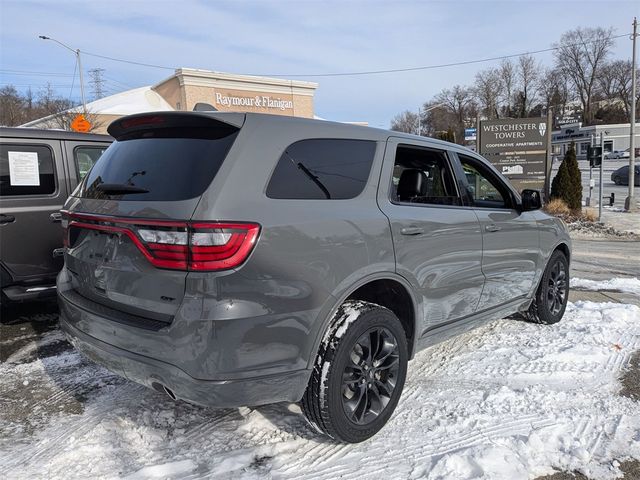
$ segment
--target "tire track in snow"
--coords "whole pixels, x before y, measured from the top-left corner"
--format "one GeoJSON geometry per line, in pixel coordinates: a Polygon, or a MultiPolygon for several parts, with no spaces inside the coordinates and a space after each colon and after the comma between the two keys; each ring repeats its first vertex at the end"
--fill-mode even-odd
{"type": "MultiPolygon", "coordinates": [[[[449,433],[430,438],[428,443],[403,449],[402,454],[404,459],[411,459],[412,463],[421,462],[432,458],[478,445],[487,439],[492,440],[497,438],[528,434],[535,430],[556,424],[556,420],[551,417],[542,417],[537,414],[528,414],[512,420],[478,428],[476,432],[466,433],[463,429],[456,433],[449,433]]],[[[336,460],[342,460],[352,449],[348,446],[334,446],[326,449],[314,448],[300,452],[298,460],[288,464],[286,468],[277,472],[285,477],[290,473],[298,475],[305,473],[303,468],[308,466],[307,457],[313,452],[314,461],[312,467],[316,473],[318,479],[331,479],[356,474],[355,467],[350,458],[346,464],[337,464],[336,460]],[[322,472],[318,473],[316,469],[322,468],[322,472]]],[[[367,463],[367,476],[374,471],[383,472],[391,467],[388,456],[389,445],[384,442],[378,442],[377,446],[366,449],[367,463]]]]}

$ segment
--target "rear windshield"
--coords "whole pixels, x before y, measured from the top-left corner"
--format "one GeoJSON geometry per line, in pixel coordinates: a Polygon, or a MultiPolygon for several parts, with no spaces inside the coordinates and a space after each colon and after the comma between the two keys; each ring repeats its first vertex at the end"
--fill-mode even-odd
{"type": "Polygon", "coordinates": [[[98,160],[87,176],[80,196],[87,198],[144,201],[175,201],[188,199],[200,196],[212,181],[218,171],[237,135],[237,129],[231,129],[226,126],[220,128],[164,129],[143,132],[113,143],[98,160]]]}

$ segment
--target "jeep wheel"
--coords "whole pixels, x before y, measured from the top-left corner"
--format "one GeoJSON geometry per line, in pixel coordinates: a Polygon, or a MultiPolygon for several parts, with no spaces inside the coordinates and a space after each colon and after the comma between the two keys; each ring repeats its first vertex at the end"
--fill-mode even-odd
{"type": "Polygon", "coordinates": [[[405,331],[397,317],[390,310],[372,303],[360,301],[347,301],[339,309],[321,345],[310,380],[302,400],[302,409],[310,423],[318,430],[339,441],[353,443],[364,441],[379,431],[391,416],[399,400],[406,376],[408,354],[405,331]]]}
{"type": "Polygon", "coordinates": [[[529,309],[525,314],[526,319],[535,323],[546,324],[554,324],[560,321],[566,308],[569,292],[569,267],[567,259],[563,252],[556,250],[552,255],[543,274],[542,278],[533,301],[529,309]]]}
{"type": "Polygon", "coordinates": [[[620,177],[619,176],[615,176],[613,180],[616,186],[617,185],[621,185],[622,182],[620,177]]]}

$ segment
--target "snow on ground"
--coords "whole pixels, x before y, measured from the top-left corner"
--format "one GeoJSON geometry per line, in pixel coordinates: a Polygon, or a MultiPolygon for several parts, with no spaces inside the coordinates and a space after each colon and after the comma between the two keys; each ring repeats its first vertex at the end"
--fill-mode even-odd
{"type": "MultiPolygon", "coordinates": [[[[619,475],[616,460],[640,459],[640,404],[616,394],[620,387],[617,379],[634,351],[640,348],[640,308],[625,304],[578,302],[570,303],[562,323],[552,326],[536,325],[513,319],[495,321],[419,353],[411,363],[403,397],[389,424],[375,438],[358,445],[338,445],[317,434],[304,420],[297,405],[282,404],[263,407],[217,410],[192,406],[123,380],[67,349],[48,357],[29,357],[27,349],[0,366],[0,470],[5,478],[187,478],[329,478],[528,479],[557,469],[582,472],[591,478],[606,479],[619,475]],[[9,412],[25,410],[24,418],[9,412]]],[[[49,346],[56,331],[45,334],[40,342],[49,346]]]]}
{"type": "Polygon", "coordinates": [[[633,277],[621,277],[607,280],[593,280],[578,278],[571,278],[570,283],[571,288],[594,291],[616,291],[640,295],[640,279],[633,277]]]}

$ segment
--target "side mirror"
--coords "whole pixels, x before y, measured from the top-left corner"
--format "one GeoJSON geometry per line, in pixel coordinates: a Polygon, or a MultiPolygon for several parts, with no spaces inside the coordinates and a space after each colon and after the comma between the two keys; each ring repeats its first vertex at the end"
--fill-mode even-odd
{"type": "Polygon", "coordinates": [[[538,210],[542,208],[542,204],[541,195],[539,191],[530,189],[524,189],[521,194],[522,204],[522,211],[529,211],[538,210]]]}

